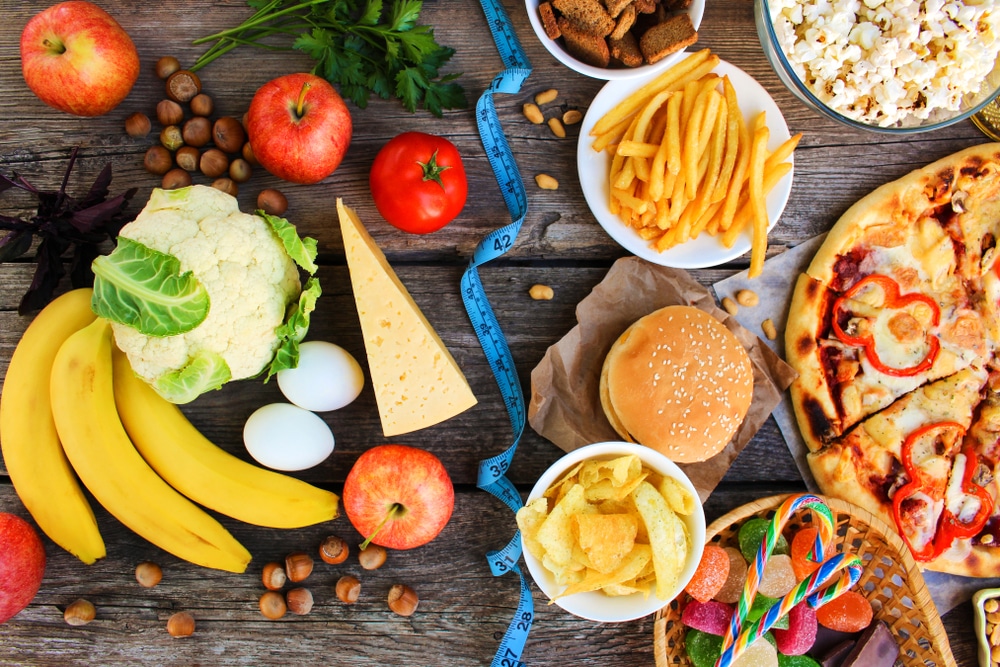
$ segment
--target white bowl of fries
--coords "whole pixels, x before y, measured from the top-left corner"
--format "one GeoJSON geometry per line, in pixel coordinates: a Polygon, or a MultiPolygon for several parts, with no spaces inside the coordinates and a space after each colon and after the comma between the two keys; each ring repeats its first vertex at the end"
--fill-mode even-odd
{"type": "Polygon", "coordinates": [[[706,524],[703,509],[694,486],[677,465],[658,452],[638,444],[623,442],[603,442],[582,447],[563,456],[538,479],[518,517],[526,565],[537,585],[554,603],[576,616],[600,622],[619,622],[637,619],[656,612],[680,594],[694,573],[704,548],[706,524]]]}
{"type": "Polygon", "coordinates": [[[746,73],[704,49],[687,55],[667,71],[636,79],[609,82],[594,99],[582,123],[577,153],[578,172],[583,193],[593,214],[609,235],[630,252],[656,264],[687,269],[717,266],[750,252],[750,276],[759,274],[766,254],[767,232],[777,223],[791,192],[794,150],[801,135],[791,136],[779,109],[765,89],[746,73]]]}

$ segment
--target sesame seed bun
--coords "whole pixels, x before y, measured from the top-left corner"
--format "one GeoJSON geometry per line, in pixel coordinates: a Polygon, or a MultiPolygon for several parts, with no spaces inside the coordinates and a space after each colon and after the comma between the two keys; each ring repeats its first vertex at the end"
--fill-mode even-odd
{"type": "Polygon", "coordinates": [[[753,388],[753,368],[747,352],[730,330],[706,312],[690,306],[668,306],[637,320],[614,343],[605,360],[600,379],[600,400],[610,423],[622,438],[645,445],[680,463],[704,461],[723,449],[741,424],[751,403],[753,388]]]}

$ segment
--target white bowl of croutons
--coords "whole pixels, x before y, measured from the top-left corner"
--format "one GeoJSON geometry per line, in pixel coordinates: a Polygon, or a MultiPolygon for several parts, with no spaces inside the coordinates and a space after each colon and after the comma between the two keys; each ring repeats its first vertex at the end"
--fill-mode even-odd
{"type": "Polygon", "coordinates": [[[598,79],[609,80],[627,79],[667,68],[677,60],[686,49],[696,43],[705,5],[702,0],[526,0],[526,9],[535,34],[548,51],[560,62],[576,72],[598,79]]]}

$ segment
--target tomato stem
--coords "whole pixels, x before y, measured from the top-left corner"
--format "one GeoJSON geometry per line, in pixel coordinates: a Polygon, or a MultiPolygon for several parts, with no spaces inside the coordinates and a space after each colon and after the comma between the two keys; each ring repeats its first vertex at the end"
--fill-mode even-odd
{"type": "Polygon", "coordinates": [[[359,548],[363,550],[366,548],[386,524],[391,520],[405,513],[405,507],[399,503],[393,503],[390,507],[386,515],[372,533],[361,544],[359,548]]]}
{"type": "Polygon", "coordinates": [[[451,166],[447,165],[437,165],[437,159],[438,151],[436,148],[429,160],[425,162],[416,161],[421,167],[423,171],[423,181],[433,180],[443,189],[445,189],[440,175],[451,166]]]}

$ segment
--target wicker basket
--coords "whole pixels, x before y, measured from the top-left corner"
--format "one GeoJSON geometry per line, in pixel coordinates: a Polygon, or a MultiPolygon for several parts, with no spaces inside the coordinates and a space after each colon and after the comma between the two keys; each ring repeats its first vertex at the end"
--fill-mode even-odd
{"type": "MultiPolygon", "coordinates": [[[[837,499],[823,497],[835,520],[834,546],[838,552],[847,549],[859,556],[865,565],[863,574],[854,589],[864,594],[871,602],[877,619],[886,621],[900,644],[902,665],[928,667],[957,667],[945,632],[920,572],[897,532],[867,510],[837,499]]],[[[692,665],[684,650],[684,635],[687,629],[680,622],[680,598],[657,612],[654,625],[654,652],[657,667],[679,666],[688,667],[692,665]]],[[[771,519],[774,510],[789,496],[773,496],[747,504],[721,517],[708,526],[706,537],[707,543],[738,547],[737,535],[740,525],[747,519],[758,516],[771,519]]],[[[813,514],[807,509],[801,509],[789,518],[785,531],[793,531],[812,522],[813,514]]]]}

